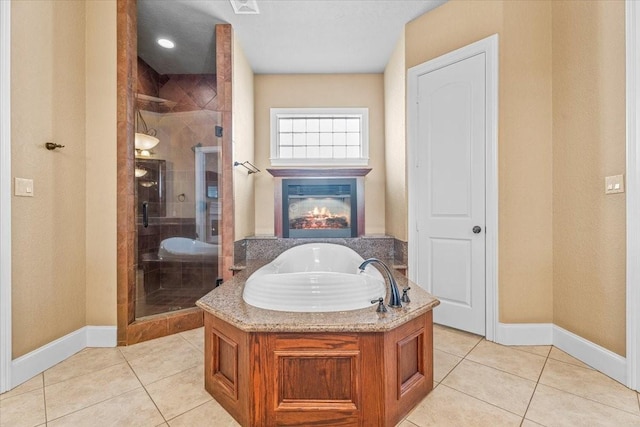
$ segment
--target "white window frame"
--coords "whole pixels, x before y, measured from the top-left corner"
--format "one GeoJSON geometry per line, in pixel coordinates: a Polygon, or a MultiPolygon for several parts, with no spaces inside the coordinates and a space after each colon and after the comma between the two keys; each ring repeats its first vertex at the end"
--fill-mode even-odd
{"type": "Polygon", "coordinates": [[[272,166],[367,166],[369,159],[369,127],[368,108],[270,108],[271,137],[271,151],[270,160],[272,166]],[[291,116],[295,115],[313,117],[320,117],[346,115],[359,116],[361,127],[360,131],[361,141],[360,150],[360,158],[346,158],[342,159],[330,158],[287,158],[283,159],[279,157],[278,130],[278,120],[283,117],[291,116]]]}

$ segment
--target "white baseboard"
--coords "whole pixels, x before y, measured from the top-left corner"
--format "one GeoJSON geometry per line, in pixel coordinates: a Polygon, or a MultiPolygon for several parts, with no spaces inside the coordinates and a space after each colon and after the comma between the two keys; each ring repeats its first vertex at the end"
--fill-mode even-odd
{"type": "Polygon", "coordinates": [[[554,324],[549,323],[541,324],[511,324],[499,323],[496,329],[496,338],[494,342],[505,345],[553,345],[561,350],[578,359],[622,384],[627,384],[627,364],[625,358],[566,330],[554,324]]]}
{"type": "Polygon", "coordinates": [[[625,358],[566,330],[556,325],[553,325],[553,345],[567,353],[617,381],[623,384],[627,385],[627,365],[625,358]]]}
{"type": "Polygon", "coordinates": [[[31,352],[12,361],[11,374],[11,388],[15,387],[64,360],[76,353],[87,347],[115,347],[117,342],[117,330],[115,326],[86,326],[68,334],[31,352]]]}
{"type": "Polygon", "coordinates": [[[86,347],[117,347],[117,326],[85,326],[87,340],[86,347]]]}
{"type": "Polygon", "coordinates": [[[514,324],[498,323],[495,335],[495,342],[505,345],[551,345],[553,342],[553,325],[549,323],[532,323],[514,324]]]}

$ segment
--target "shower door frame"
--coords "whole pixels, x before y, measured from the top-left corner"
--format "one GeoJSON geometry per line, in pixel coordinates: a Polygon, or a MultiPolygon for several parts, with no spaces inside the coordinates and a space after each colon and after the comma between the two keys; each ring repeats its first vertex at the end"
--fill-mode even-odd
{"type": "MultiPolygon", "coordinates": [[[[137,71],[137,0],[117,0],[117,209],[117,345],[128,345],[203,326],[203,311],[197,307],[169,313],[163,313],[136,320],[135,315],[136,256],[137,240],[135,202],[134,150],[135,91],[137,71]]],[[[215,26],[216,36],[216,55],[218,111],[221,115],[223,134],[221,139],[222,169],[219,179],[223,202],[221,216],[221,274],[224,281],[231,277],[231,266],[233,262],[234,220],[233,194],[231,97],[232,61],[232,30],[230,24],[219,24],[215,26]]]]}

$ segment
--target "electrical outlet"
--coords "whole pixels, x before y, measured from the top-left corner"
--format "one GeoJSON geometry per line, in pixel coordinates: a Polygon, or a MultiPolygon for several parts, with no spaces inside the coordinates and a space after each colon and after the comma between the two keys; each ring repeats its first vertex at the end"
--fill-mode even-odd
{"type": "Polygon", "coordinates": [[[605,177],[605,194],[609,194],[624,193],[624,179],[623,175],[617,175],[605,177]]]}

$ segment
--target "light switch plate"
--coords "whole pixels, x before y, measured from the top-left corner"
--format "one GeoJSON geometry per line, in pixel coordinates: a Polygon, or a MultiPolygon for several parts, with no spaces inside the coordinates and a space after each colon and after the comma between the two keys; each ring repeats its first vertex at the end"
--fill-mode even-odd
{"type": "Polygon", "coordinates": [[[33,180],[31,179],[17,178],[16,176],[15,181],[15,196],[30,197],[34,197],[34,187],[33,180]]]}
{"type": "Polygon", "coordinates": [[[605,194],[609,194],[624,193],[624,175],[616,175],[614,176],[609,176],[605,177],[605,194]]]}

